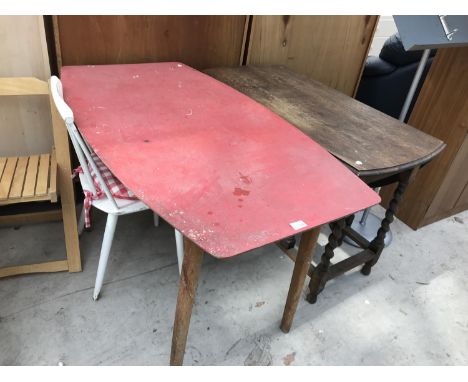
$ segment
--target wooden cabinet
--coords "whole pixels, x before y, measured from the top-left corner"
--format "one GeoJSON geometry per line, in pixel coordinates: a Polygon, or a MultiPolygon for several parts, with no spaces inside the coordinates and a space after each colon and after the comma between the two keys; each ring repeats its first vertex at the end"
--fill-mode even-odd
{"type": "MultiPolygon", "coordinates": [[[[31,97],[15,96],[13,97],[3,97],[0,103],[0,156],[10,156],[38,154],[50,151],[52,144],[52,134],[50,108],[47,98],[42,96],[31,97]]],[[[46,81],[50,76],[49,58],[45,34],[44,24],[42,16],[0,16],[0,77],[35,77],[46,81]]]]}
{"type": "MultiPolygon", "coordinates": [[[[461,211],[468,209],[468,60],[468,46],[459,48],[440,49],[437,54],[429,72],[408,123],[413,126],[444,141],[448,145],[439,156],[420,171],[415,180],[408,188],[397,215],[402,220],[414,229],[418,228],[461,211]]],[[[391,189],[387,189],[382,192],[384,203],[388,202],[391,189]]]]}
{"type": "Polygon", "coordinates": [[[452,162],[442,182],[438,191],[435,196],[426,213],[428,221],[433,219],[438,220],[442,216],[443,218],[445,211],[448,215],[468,208],[468,135],[466,135],[452,162]]]}
{"type": "Polygon", "coordinates": [[[64,65],[103,64],[115,64],[172,61],[180,61],[197,69],[202,69],[214,66],[235,66],[241,63],[248,16],[209,16],[54,16],[55,33],[59,67],[64,65]]]}
{"type": "Polygon", "coordinates": [[[355,94],[379,16],[358,16],[253,16],[247,55],[247,64],[262,65],[284,65],[298,73],[304,74],[344,93],[351,96],[355,94]]]}
{"type": "Polygon", "coordinates": [[[233,66],[244,64],[281,64],[335,88],[349,95],[353,95],[357,87],[379,16],[352,16],[53,16],[58,66],[68,65],[128,63],[169,61],[180,61],[200,70],[214,67],[233,66]]]}

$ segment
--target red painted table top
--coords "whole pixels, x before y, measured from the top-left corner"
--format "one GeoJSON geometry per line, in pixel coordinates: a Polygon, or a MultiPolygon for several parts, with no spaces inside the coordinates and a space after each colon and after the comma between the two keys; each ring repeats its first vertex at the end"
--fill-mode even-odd
{"type": "Polygon", "coordinates": [[[156,63],[148,64],[82,66],[62,67],[62,78],[65,100],[73,109],[77,126],[85,138],[104,162],[118,178],[154,211],[211,255],[220,258],[226,258],[259,247],[337,219],[378,203],[379,196],[315,142],[280,117],[241,93],[206,75],[180,63],[156,63]]]}

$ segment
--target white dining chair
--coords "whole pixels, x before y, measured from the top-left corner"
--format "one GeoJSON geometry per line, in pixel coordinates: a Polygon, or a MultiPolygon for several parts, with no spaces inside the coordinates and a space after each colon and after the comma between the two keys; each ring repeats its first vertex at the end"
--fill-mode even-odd
{"type": "MultiPolygon", "coordinates": [[[[69,136],[78,158],[82,171],[79,172],[79,179],[85,194],[92,196],[87,200],[91,205],[108,214],[106,224],[100,255],[93,296],[94,300],[98,300],[102,286],[116,226],[117,222],[119,216],[133,213],[149,209],[148,205],[137,199],[123,199],[115,197],[107,185],[99,168],[102,168],[103,164],[80,134],[74,122],[74,116],[72,110],[64,101],[61,81],[56,76],[52,76],[50,82],[52,97],[56,107],[66,126],[69,136]]],[[[176,246],[179,270],[180,274],[183,258],[183,235],[175,229],[176,246]]],[[[78,226],[78,232],[81,236],[85,226],[86,206],[86,197],[79,219],[78,226]]],[[[159,223],[158,214],[154,214],[154,223],[157,227],[159,223]]]]}

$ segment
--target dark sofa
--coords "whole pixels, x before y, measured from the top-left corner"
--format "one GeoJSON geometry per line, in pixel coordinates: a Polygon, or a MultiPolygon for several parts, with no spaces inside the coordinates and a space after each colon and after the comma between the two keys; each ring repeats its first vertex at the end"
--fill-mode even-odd
{"type": "MultiPolygon", "coordinates": [[[[386,40],[378,57],[372,56],[368,56],[365,66],[360,84],[357,92],[356,99],[395,118],[399,118],[399,116],[422,55],[423,51],[405,51],[398,34],[394,34],[386,40]]],[[[436,51],[432,51],[428,60],[412,103],[408,112],[406,120],[408,119],[426,75],[429,69],[436,51]]]]}

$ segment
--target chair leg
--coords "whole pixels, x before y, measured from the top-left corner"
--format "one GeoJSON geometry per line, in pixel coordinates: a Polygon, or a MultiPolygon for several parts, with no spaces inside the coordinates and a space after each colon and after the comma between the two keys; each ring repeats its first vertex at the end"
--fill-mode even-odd
{"type": "Polygon", "coordinates": [[[80,235],[83,233],[85,225],[85,211],[84,202],[83,205],[80,215],[78,223],[78,235],[80,235]]]}
{"type": "Polygon", "coordinates": [[[183,236],[180,231],[179,231],[175,229],[175,233],[176,245],[178,264],[179,270],[179,274],[181,274],[182,265],[184,256],[184,243],[183,236]]]}
{"type": "Polygon", "coordinates": [[[157,227],[159,226],[159,215],[157,215],[157,214],[153,212],[153,214],[154,226],[157,227]]]}
{"type": "Polygon", "coordinates": [[[102,286],[104,277],[111,248],[116,226],[118,218],[118,215],[108,214],[101,250],[94,291],[93,295],[93,299],[96,300],[98,299],[102,286]]]}

